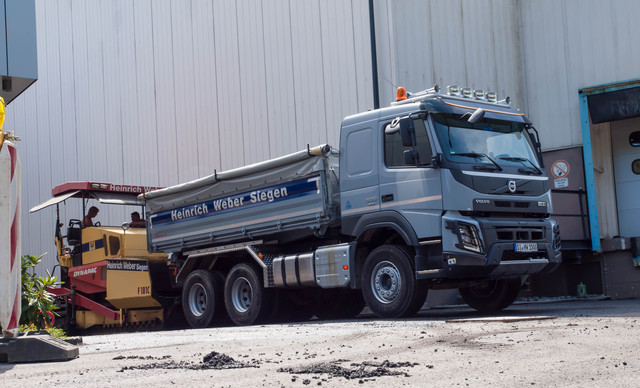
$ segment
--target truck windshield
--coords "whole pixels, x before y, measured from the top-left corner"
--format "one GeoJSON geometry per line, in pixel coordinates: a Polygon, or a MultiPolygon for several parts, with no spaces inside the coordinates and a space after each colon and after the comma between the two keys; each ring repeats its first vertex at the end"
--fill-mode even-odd
{"type": "Polygon", "coordinates": [[[472,124],[463,117],[439,114],[432,114],[437,136],[446,159],[453,162],[472,163],[481,163],[492,169],[500,169],[506,166],[517,166],[523,169],[528,169],[535,173],[541,173],[540,165],[537,159],[531,139],[523,123],[487,119],[483,119],[472,124]]]}

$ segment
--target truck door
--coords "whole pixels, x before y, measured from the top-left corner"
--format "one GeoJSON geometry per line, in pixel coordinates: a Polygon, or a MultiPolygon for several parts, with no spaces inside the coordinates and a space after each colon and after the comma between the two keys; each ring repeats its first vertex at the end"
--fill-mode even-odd
{"type": "Polygon", "coordinates": [[[344,222],[350,220],[353,225],[361,215],[379,211],[380,205],[378,178],[378,158],[379,138],[373,134],[376,132],[372,126],[367,125],[359,128],[342,128],[343,138],[341,142],[340,184],[341,196],[341,212],[344,222]]]}
{"type": "Polygon", "coordinates": [[[385,129],[391,122],[382,122],[380,130],[383,146],[383,156],[380,162],[380,189],[381,211],[394,211],[399,213],[410,222],[416,232],[419,239],[437,236],[441,235],[442,195],[439,169],[431,167],[431,159],[434,151],[424,119],[415,118],[414,122],[416,137],[416,149],[419,155],[419,163],[405,164],[404,151],[412,149],[403,146],[400,132],[390,133],[385,133],[385,129]]]}

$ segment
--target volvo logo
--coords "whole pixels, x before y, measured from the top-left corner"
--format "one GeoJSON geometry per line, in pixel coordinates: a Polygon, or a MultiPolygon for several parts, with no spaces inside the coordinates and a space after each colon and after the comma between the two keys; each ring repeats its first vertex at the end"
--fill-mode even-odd
{"type": "Polygon", "coordinates": [[[515,193],[516,191],[516,181],[512,180],[511,179],[508,183],[508,188],[511,193],[515,193]]]}

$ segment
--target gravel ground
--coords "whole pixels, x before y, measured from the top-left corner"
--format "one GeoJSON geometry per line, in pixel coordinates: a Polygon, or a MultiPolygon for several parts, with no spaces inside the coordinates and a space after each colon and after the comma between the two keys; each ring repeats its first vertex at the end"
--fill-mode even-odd
{"type": "Polygon", "coordinates": [[[640,305],[637,300],[583,300],[546,303],[520,303],[494,315],[482,315],[466,307],[452,307],[423,310],[415,319],[381,320],[365,315],[350,321],[312,321],[304,323],[85,336],[80,347],[80,358],[65,362],[32,364],[0,364],[0,386],[14,387],[43,385],[50,386],[195,386],[238,387],[372,386],[381,384],[438,387],[467,386],[637,386],[640,369],[640,305]]]}

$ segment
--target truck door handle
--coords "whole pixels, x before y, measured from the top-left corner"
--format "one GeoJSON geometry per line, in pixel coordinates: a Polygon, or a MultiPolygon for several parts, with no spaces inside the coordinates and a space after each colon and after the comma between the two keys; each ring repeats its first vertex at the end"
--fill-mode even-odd
{"type": "Polygon", "coordinates": [[[381,196],[381,201],[383,202],[387,202],[395,200],[393,194],[388,194],[386,195],[381,196]]]}

